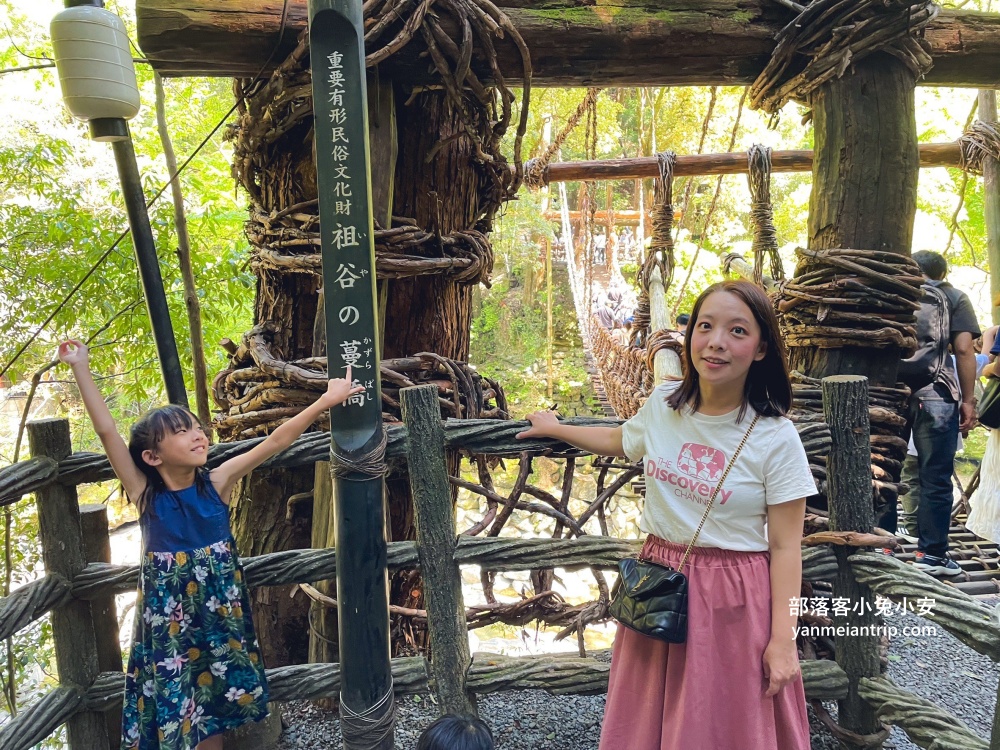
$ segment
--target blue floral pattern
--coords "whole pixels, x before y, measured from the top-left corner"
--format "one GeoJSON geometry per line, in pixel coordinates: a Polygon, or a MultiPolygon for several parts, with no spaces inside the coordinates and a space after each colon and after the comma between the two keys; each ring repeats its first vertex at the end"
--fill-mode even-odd
{"type": "Polygon", "coordinates": [[[202,739],[267,716],[268,688],[250,613],[248,593],[232,539],[189,551],[146,553],[142,562],[131,653],[127,667],[122,750],[193,750],[202,739]]]}

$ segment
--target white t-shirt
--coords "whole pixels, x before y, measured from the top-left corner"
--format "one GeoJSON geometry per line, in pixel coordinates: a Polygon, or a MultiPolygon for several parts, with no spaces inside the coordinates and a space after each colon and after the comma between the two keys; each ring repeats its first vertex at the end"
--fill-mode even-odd
{"type": "MultiPolygon", "coordinates": [[[[741,423],[736,421],[739,409],[718,417],[696,413],[686,407],[676,411],[664,400],[680,384],[673,382],[656,387],[638,413],[623,425],[623,448],[631,460],[643,460],[646,479],[646,499],[640,525],[642,531],[682,545],[690,542],[716,485],[749,426],[754,410],[749,408],[741,423]]],[[[782,417],[761,417],[720,490],[696,545],[742,551],[767,551],[766,507],[813,495],[817,491],[801,441],[792,422],[782,417]]]]}

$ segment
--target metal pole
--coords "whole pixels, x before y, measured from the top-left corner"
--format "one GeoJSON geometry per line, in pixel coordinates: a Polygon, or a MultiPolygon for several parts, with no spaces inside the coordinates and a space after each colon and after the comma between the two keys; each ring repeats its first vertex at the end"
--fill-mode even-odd
{"type": "MultiPolygon", "coordinates": [[[[309,0],[309,24],[327,339],[328,372],[331,377],[343,376],[348,365],[365,390],[331,411],[331,452],[353,461],[370,457],[383,438],[379,368],[379,353],[368,123],[363,34],[362,0],[309,0]]],[[[355,470],[333,478],[337,574],[341,692],[341,714],[345,748],[392,748],[394,719],[390,653],[383,477],[355,470]]]]}
{"type": "Polygon", "coordinates": [[[188,407],[188,400],[159,265],[132,142],[130,136],[112,144],[129,222],[140,277],[157,352],[169,402],[188,407]]]}
{"type": "MultiPolygon", "coordinates": [[[[122,118],[94,119],[90,123],[91,136],[95,140],[112,143],[135,251],[138,268],[162,374],[169,402],[188,407],[188,401],[158,260],[133,147],[127,123],[122,118]]],[[[66,0],[65,7],[88,5],[103,7],[103,0],[66,0]]]]}

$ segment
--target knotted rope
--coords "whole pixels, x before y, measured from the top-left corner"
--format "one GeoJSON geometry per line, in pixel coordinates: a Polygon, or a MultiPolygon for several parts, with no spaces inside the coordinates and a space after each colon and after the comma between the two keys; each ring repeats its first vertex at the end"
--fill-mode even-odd
{"type": "Polygon", "coordinates": [[[548,184],[548,179],[546,170],[553,157],[558,153],[566,139],[576,127],[586,111],[594,105],[601,89],[594,87],[588,89],[583,99],[574,112],[569,118],[563,128],[541,156],[530,159],[525,165],[523,183],[529,189],[536,190],[548,184]]]}
{"type": "Polygon", "coordinates": [[[381,427],[378,443],[359,456],[349,456],[333,447],[331,451],[330,473],[332,477],[355,481],[365,481],[372,478],[380,478],[388,473],[388,467],[385,461],[385,454],[388,441],[388,434],[384,423],[381,427]],[[361,474],[361,477],[354,477],[353,474],[361,474]]]}
{"type": "Polygon", "coordinates": [[[781,259],[778,252],[778,246],[770,194],[771,160],[771,148],[754,144],[748,151],[748,180],[751,197],[750,219],[753,227],[753,251],[754,255],[753,274],[753,282],[763,288],[764,272],[763,268],[765,255],[769,256],[771,278],[778,281],[784,277],[781,259]]]}
{"type": "Polygon", "coordinates": [[[637,282],[640,288],[633,324],[632,339],[633,344],[640,335],[648,337],[651,321],[650,313],[649,286],[653,270],[659,268],[664,288],[668,288],[672,280],[675,264],[673,230],[673,172],[677,157],[674,152],[666,151],[657,153],[659,177],[656,183],[655,194],[656,205],[652,212],[653,231],[649,250],[637,275],[637,282]]]}

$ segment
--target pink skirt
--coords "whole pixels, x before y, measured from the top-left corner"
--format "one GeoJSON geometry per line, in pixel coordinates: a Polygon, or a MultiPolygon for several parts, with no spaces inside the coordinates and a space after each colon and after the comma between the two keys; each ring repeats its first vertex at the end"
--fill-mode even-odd
{"type": "MultiPolygon", "coordinates": [[[[743,552],[697,547],[693,549],[683,571],[689,579],[689,613],[687,643],[671,645],[619,626],[614,645],[606,710],[601,733],[600,750],[810,750],[810,734],[801,676],[773,697],[764,696],[768,683],[764,677],[762,657],[770,638],[771,610],[769,555],[765,552],[743,552]]],[[[649,560],[677,567],[686,547],[650,535],[641,553],[649,560]]]]}

